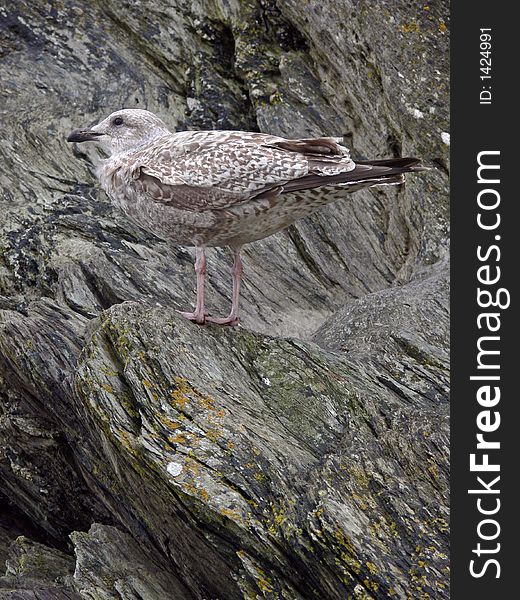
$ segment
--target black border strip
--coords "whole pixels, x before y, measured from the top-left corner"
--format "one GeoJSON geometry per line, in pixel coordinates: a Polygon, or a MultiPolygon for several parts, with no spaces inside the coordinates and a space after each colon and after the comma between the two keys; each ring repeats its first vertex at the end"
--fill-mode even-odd
{"type": "MultiPolygon", "coordinates": [[[[520,31],[505,2],[492,2],[455,0],[451,6],[452,39],[451,57],[452,279],[452,463],[451,504],[452,566],[451,597],[456,600],[469,598],[473,600],[515,597],[518,551],[516,547],[520,504],[513,489],[517,482],[519,450],[515,440],[520,438],[518,407],[520,396],[514,380],[520,350],[517,340],[520,330],[516,295],[511,291],[518,272],[517,215],[520,192],[512,187],[520,167],[512,165],[520,151],[516,138],[519,127],[517,81],[520,31]],[[507,295],[500,288],[508,290],[512,296],[509,308],[479,306],[477,292],[479,287],[505,306],[507,295]],[[491,30],[491,71],[479,70],[487,65],[480,47],[481,28],[491,30]],[[500,467],[500,471],[470,471],[470,454],[475,454],[475,463],[483,463],[487,453],[489,463],[500,467]],[[478,154],[487,150],[501,153],[481,155],[481,161],[501,166],[499,170],[482,169],[480,178],[488,181],[478,183],[478,154]],[[478,432],[489,442],[500,442],[500,449],[476,449],[478,432]],[[501,354],[481,354],[481,365],[499,365],[498,369],[478,368],[478,338],[481,347],[501,354]],[[491,206],[493,198],[501,200],[495,209],[479,209],[478,200],[481,191],[480,202],[491,206]],[[478,269],[487,265],[480,273],[481,279],[494,280],[500,268],[500,279],[495,284],[478,282],[478,269]],[[484,225],[493,225],[500,214],[500,224],[489,230],[478,227],[478,213],[484,225]],[[499,380],[470,380],[471,376],[487,377],[491,375],[500,376],[499,380]],[[493,407],[496,387],[500,387],[500,400],[493,407]],[[480,104],[490,95],[480,92],[491,90],[491,104],[480,104]],[[479,317],[482,313],[497,313],[498,317],[479,317]],[[493,538],[499,529],[496,539],[480,539],[479,534],[493,538]],[[477,476],[491,489],[487,492],[477,476]],[[469,494],[467,490],[480,490],[485,492],[469,494]],[[470,571],[472,559],[474,573],[480,577],[472,576],[470,571]],[[500,329],[492,332],[488,329],[499,325],[500,329]],[[480,79],[489,73],[492,79],[480,79]],[[482,339],[486,336],[493,336],[499,339],[482,339]],[[487,384],[492,394],[486,395],[487,384]],[[501,480],[491,484],[498,475],[501,480]],[[499,177],[501,183],[491,183],[499,177]]],[[[486,304],[489,295],[481,294],[481,304],[486,304]]]]}

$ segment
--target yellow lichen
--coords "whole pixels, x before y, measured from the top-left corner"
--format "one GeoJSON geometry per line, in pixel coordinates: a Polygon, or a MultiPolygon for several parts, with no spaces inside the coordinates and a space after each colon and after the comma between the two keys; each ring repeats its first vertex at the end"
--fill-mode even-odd
{"type": "Polygon", "coordinates": [[[179,422],[174,421],[165,415],[163,414],[158,414],[157,417],[162,424],[167,428],[171,430],[175,430],[182,426],[178,423],[179,422]]]}
{"type": "Polygon", "coordinates": [[[364,586],[368,589],[374,592],[377,592],[379,588],[379,584],[376,582],[371,581],[367,579],[366,578],[363,582],[364,586]]]}
{"type": "Polygon", "coordinates": [[[274,590],[271,580],[267,576],[265,572],[260,568],[256,566],[256,571],[258,575],[258,579],[257,577],[256,580],[258,586],[264,595],[267,593],[273,592],[274,590]]]}
{"type": "Polygon", "coordinates": [[[412,21],[410,22],[404,23],[401,27],[401,31],[404,33],[418,32],[421,29],[416,21],[412,21]]]}

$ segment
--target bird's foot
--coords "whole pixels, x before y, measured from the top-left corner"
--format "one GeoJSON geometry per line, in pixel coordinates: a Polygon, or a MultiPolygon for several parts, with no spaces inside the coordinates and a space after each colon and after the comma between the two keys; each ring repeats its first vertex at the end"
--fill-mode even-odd
{"type": "Polygon", "coordinates": [[[186,312],[178,310],[177,311],[178,313],[187,319],[196,323],[202,325],[207,321],[207,313],[191,312],[186,312]]]}
{"type": "Polygon", "coordinates": [[[230,315],[224,318],[210,317],[206,317],[205,322],[210,323],[228,326],[237,326],[239,322],[238,316],[234,315],[230,315]]]}

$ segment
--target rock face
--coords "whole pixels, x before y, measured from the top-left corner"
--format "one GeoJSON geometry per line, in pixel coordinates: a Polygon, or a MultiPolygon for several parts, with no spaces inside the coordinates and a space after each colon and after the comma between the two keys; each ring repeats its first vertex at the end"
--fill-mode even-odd
{"type": "MultiPolygon", "coordinates": [[[[448,598],[448,180],[448,74],[447,3],[353,2],[174,0],[167,2],[21,2],[0,4],[0,131],[0,476],[0,559],[6,566],[0,581],[0,598],[182,600],[392,598],[448,598]],[[238,128],[288,135],[344,135],[354,158],[419,155],[432,170],[409,179],[405,187],[365,191],[327,207],[282,233],[246,247],[242,328],[198,327],[177,315],[175,308],[189,308],[195,295],[191,249],[171,247],[143,231],[113,208],[94,182],[95,149],[66,145],[66,133],[124,106],[147,108],[159,114],[173,129],[238,128]]],[[[224,313],[229,306],[230,259],[222,249],[209,253],[209,299],[212,311],[224,313]]]]}

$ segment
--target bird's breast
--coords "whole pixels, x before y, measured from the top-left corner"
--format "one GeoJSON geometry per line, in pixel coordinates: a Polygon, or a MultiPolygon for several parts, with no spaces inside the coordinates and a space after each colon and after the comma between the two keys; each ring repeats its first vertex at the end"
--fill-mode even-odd
{"type": "Polygon", "coordinates": [[[126,212],[128,208],[128,203],[132,200],[129,193],[128,181],[129,177],[123,165],[117,160],[106,160],[100,166],[97,171],[97,175],[102,188],[116,206],[126,212]]]}
{"type": "Polygon", "coordinates": [[[129,169],[124,165],[108,161],[98,170],[98,177],[102,187],[116,207],[130,217],[136,224],[155,235],[179,245],[196,245],[205,244],[212,235],[212,231],[216,223],[216,217],[212,211],[199,212],[179,209],[175,204],[156,202],[141,190],[136,188],[135,181],[129,169]]]}

